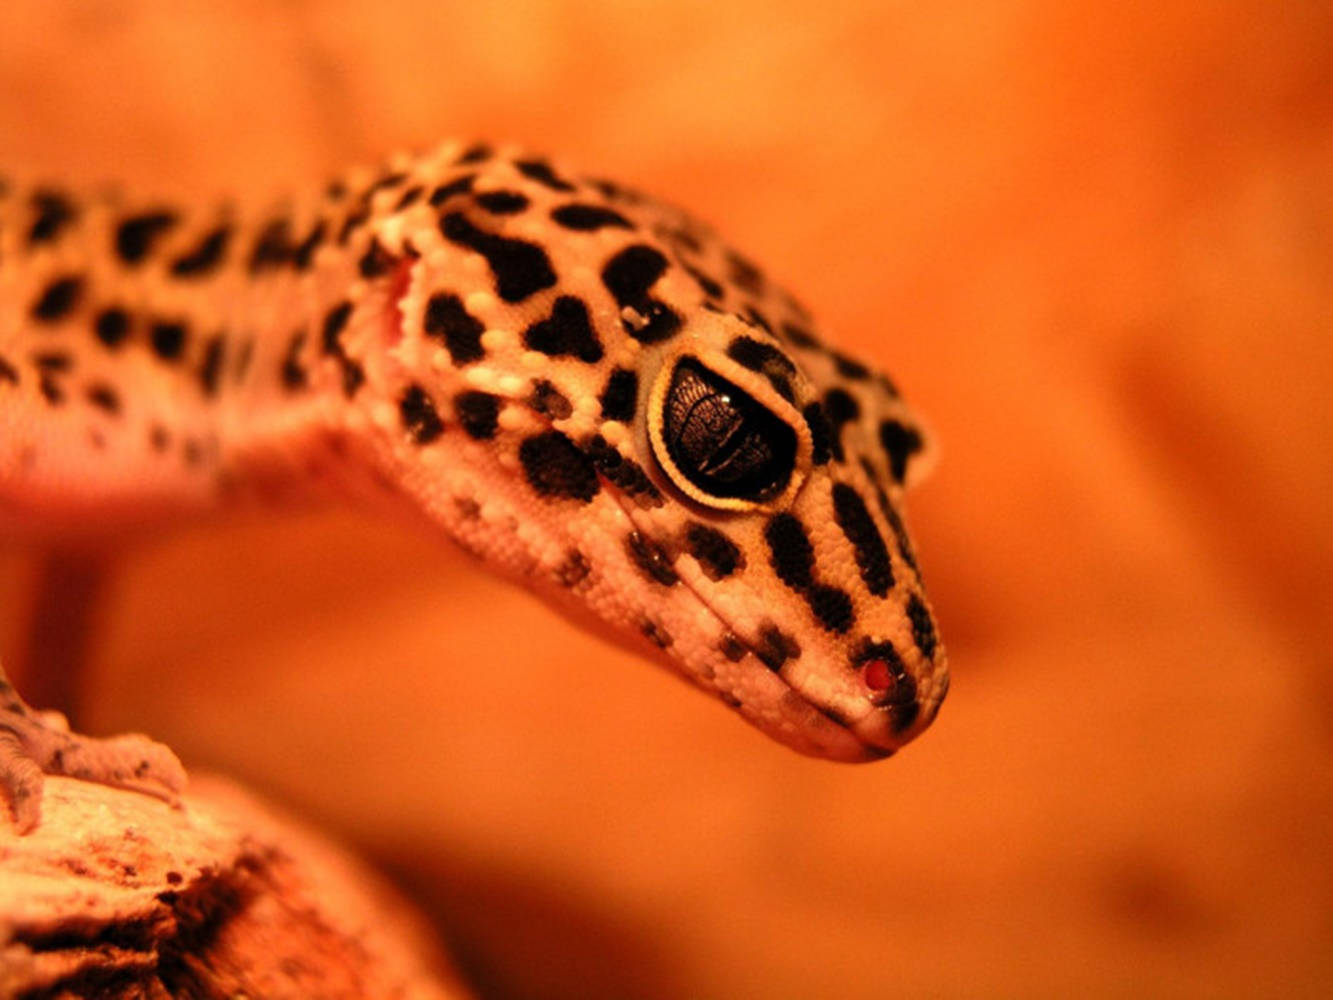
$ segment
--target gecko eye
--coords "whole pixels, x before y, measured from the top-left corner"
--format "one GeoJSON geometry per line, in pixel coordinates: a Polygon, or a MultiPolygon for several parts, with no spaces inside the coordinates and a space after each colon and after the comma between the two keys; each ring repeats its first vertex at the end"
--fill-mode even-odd
{"type": "Polygon", "coordinates": [[[677,363],[660,404],[661,442],[653,441],[660,465],[685,492],[701,500],[764,502],[783,491],[790,481],[795,467],[798,439],[793,427],[742,390],[688,356],[677,363]]]}

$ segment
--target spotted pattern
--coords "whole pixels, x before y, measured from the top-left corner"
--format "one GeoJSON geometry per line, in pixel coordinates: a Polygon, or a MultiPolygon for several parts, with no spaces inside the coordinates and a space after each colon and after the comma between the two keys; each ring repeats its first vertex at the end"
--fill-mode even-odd
{"type": "Polygon", "coordinates": [[[833,507],[836,519],[853,548],[862,579],[871,594],[884,598],[895,583],[887,547],[866,505],[857,491],[847,484],[839,482],[834,484],[832,490],[833,507]]]}
{"type": "Polygon", "coordinates": [[[123,263],[133,266],[142,263],[152,250],[155,243],[178,223],[178,216],[170,210],[156,210],[129,217],[116,226],[114,241],[115,253],[123,263]]]}
{"type": "Polygon", "coordinates": [[[541,246],[527,241],[500,236],[476,227],[461,212],[447,213],[440,221],[440,231],[451,242],[479,253],[486,259],[494,276],[496,292],[505,302],[520,302],[537,292],[555,285],[557,279],[546,251],[541,246]]]}
{"type": "Polygon", "coordinates": [[[419,385],[414,384],[407,387],[399,401],[399,410],[403,426],[412,442],[418,445],[425,445],[436,441],[444,432],[444,426],[428,393],[419,385]]]}
{"type": "Polygon", "coordinates": [[[685,537],[688,550],[709,578],[715,581],[723,580],[744,567],[746,561],[738,545],[720,530],[697,522],[690,522],[687,527],[685,537]]]}
{"type": "Polygon", "coordinates": [[[782,582],[805,598],[815,618],[823,628],[831,632],[846,633],[856,621],[850,595],[838,588],[818,582],[814,574],[814,550],[805,527],[797,517],[787,513],[779,513],[770,519],[765,528],[765,537],[769,548],[771,565],[782,582]]]}
{"type": "Polygon", "coordinates": [[[587,502],[592,500],[600,490],[595,464],[568,436],[559,431],[549,431],[526,438],[519,448],[519,458],[527,481],[538,494],[545,497],[571,499],[587,502]]]}
{"type": "Polygon", "coordinates": [[[607,419],[625,422],[632,420],[635,415],[638,389],[638,375],[634,370],[623,368],[616,368],[610,374],[600,397],[600,403],[603,416],[607,419]]]}
{"type": "Polygon", "coordinates": [[[456,396],[454,401],[457,418],[464,431],[475,440],[489,440],[495,437],[498,429],[498,419],[501,403],[499,396],[481,391],[467,391],[456,396]]]}
{"type": "Polygon", "coordinates": [[[468,313],[461,299],[455,294],[441,292],[432,296],[427,304],[423,321],[424,333],[442,339],[454,364],[461,365],[480,360],[485,353],[481,345],[481,336],[484,331],[484,325],[468,313]]]}
{"type": "Polygon", "coordinates": [[[0,272],[17,291],[3,307],[20,333],[0,336],[0,417],[17,400],[23,414],[59,411],[56,457],[81,456],[78,473],[92,477],[101,462],[121,463],[122,481],[214,483],[223,495],[245,470],[230,434],[277,448],[308,476],[374,456],[369,478],[388,491],[418,499],[466,548],[604,617],[643,649],[655,649],[725,701],[804,750],[852,758],[846,726],[887,727],[866,755],[883,756],[932,716],[947,685],[943,652],[901,513],[902,486],[926,442],[890,379],[824,342],[807,309],[703,224],[624,185],[584,178],[548,161],[480,145],[346,175],[315,198],[257,216],[151,201],[89,202],[50,188],[27,191],[0,201],[0,272]],[[771,467],[765,488],[714,492],[727,474],[771,467]],[[687,428],[692,477],[673,476],[687,428]],[[649,433],[648,405],[661,405],[662,442],[649,433]],[[693,373],[695,393],[677,392],[680,372],[693,373]]]}
{"type": "Polygon", "coordinates": [[[648,293],[669,266],[668,260],[658,249],[642,244],[634,244],[615,255],[602,270],[602,281],[622,308],[632,310],[638,319],[624,321],[625,332],[641,343],[654,344],[674,336],[681,328],[681,319],[672,309],[648,293]]]}
{"type": "Polygon", "coordinates": [[[523,335],[524,343],[531,349],[553,357],[570,356],[588,363],[598,362],[603,356],[604,350],[593,328],[585,303],[575,296],[561,296],[556,299],[550,316],[529,326],[523,335]]]}

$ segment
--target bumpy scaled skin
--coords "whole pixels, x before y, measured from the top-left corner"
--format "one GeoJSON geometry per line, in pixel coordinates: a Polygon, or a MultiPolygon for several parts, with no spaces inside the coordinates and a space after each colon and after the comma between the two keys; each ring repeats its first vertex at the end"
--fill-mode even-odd
{"type": "MultiPolygon", "coordinates": [[[[886,756],[930,723],[947,689],[946,662],[899,510],[904,487],[924,466],[924,434],[890,381],[824,343],[804,309],[705,226],[671,206],[520,153],[449,145],[332,183],[319,199],[256,218],[106,196],[84,201],[54,190],[9,188],[0,213],[0,526],[65,534],[253,492],[265,497],[319,490],[389,498],[420,513],[491,566],[710,690],[771,736],[805,753],[850,761],[886,756]]],[[[30,734],[11,712],[0,728],[30,734]]]]}

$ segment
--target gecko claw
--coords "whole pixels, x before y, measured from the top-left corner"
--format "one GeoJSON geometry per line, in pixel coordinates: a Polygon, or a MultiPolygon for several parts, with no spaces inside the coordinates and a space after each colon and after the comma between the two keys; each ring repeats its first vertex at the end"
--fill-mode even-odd
{"type": "Polygon", "coordinates": [[[98,739],[70,731],[61,714],[33,711],[16,698],[10,689],[9,701],[0,707],[0,790],[9,801],[18,834],[28,834],[40,824],[44,775],[66,776],[149,795],[178,808],[188,778],[177,756],[166,746],[137,733],[98,739]]]}

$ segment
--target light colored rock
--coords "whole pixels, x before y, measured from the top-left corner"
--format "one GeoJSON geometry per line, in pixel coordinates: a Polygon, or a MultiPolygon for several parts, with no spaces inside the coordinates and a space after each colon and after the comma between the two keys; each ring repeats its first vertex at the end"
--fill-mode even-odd
{"type": "Polygon", "coordinates": [[[149,797],[66,779],[48,780],[41,827],[21,838],[7,821],[0,824],[0,1000],[21,996],[166,997],[176,995],[325,998],[385,997],[439,1000],[468,997],[423,922],[385,882],[347,852],[217,777],[194,775],[184,808],[177,810],[149,797]]]}

